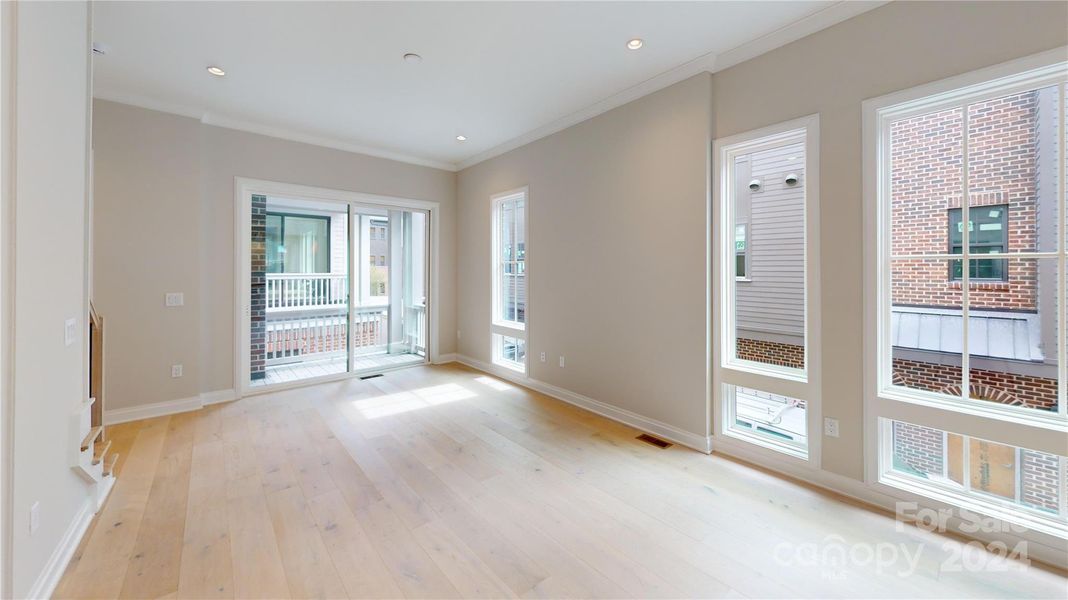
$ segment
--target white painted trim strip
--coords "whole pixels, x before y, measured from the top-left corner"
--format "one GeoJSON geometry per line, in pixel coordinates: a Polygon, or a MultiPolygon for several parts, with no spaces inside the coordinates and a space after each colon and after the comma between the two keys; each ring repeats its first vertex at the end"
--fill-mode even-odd
{"type": "Polygon", "coordinates": [[[886,0],[844,1],[838,2],[761,37],[718,54],[711,53],[700,56],[569,114],[563,116],[482,152],[455,163],[416,156],[362,144],[356,141],[316,135],[280,126],[240,119],[211,112],[205,107],[178,104],[145,96],[112,90],[93,89],[95,98],[193,118],[204,124],[381,158],[416,165],[456,172],[543,138],[701,73],[720,71],[773,50],[885,4],[886,0]]]}
{"type": "Polygon", "coordinates": [[[82,505],[75,516],[33,585],[26,594],[26,598],[50,598],[53,593],[89,526],[95,513],[93,506],[93,498],[87,496],[82,505]]]}
{"type": "Polygon", "coordinates": [[[454,172],[458,170],[454,163],[420,157],[360,144],[353,141],[305,133],[295,130],[268,124],[234,118],[210,112],[206,109],[171,103],[140,95],[94,90],[94,98],[150,110],[178,115],[198,120],[203,125],[228,129],[353,153],[410,164],[454,172]]]}
{"type": "Polygon", "coordinates": [[[575,406],[664,439],[706,454],[711,452],[711,438],[685,431],[674,426],[547,383],[525,376],[520,372],[484,362],[461,354],[455,354],[455,361],[475,369],[510,381],[575,406]]]}
{"type": "Polygon", "coordinates": [[[238,399],[234,389],[228,389],[202,393],[197,396],[130,407],[110,410],[106,410],[104,414],[104,425],[110,425],[198,410],[206,406],[238,399]]]}

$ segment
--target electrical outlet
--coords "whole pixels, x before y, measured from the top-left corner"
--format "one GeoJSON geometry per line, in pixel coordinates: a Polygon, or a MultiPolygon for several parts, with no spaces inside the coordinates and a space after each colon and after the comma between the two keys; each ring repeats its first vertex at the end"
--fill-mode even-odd
{"type": "Polygon", "coordinates": [[[36,532],[40,525],[40,504],[37,500],[30,508],[29,522],[30,534],[32,535],[36,532]]]}
{"type": "Polygon", "coordinates": [[[172,365],[171,370],[171,378],[179,378],[183,376],[183,364],[175,364],[177,365],[172,365]]]}
{"type": "Polygon", "coordinates": [[[72,345],[76,336],[76,318],[65,319],[64,328],[64,342],[66,346],[72,345]]]}
{"type": "Polygon", "coordinates": [[[559,355],[559,367],[563,368],[564,366],[565,368],[565,358],[562,354],[560,357],[559,355]]]}
{"type": "Polygon", "coordinates": [[[184,293],[180,292],[170,292],[165,294],[165,306],[170,307],[176,307],[184,305],[184,293]]]}
{"type": "Polygon", "coordinates": [[[540,355],[540,361],[543,363],[547,362],[546,361],[546,354],[545,352],[541,352],[540,355]]]}
{"type": "Polygon", "coordinates": [[[834,418],[826,417],[824,420],[824,434],[829,437],[838,438],[839,436],[839,421],[834,418]]]}

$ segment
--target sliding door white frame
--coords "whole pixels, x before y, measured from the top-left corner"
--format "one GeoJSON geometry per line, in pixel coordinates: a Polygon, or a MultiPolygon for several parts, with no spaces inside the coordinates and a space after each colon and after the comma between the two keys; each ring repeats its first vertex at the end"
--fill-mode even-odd
{"type": "MultiPolygon", "coordinates": [[[[234,336],[235,351],[234,388],[242,396],[359,376],[361,373],[350,372],[308,379],[297,382],[254,388],[250,387],[250,321],[251,240],[248,234],[251,227],[251,199],[253,195],[298,198],[336,203],[347,206],[366,206],[423,211],[429,216],[429,285],[428,362],[438,362],[439,254],[438,250],[440,206],[438,202],[370,194],[240,177],[234,177],[234,237],[235,241],[234,336]]],[[[354,279],[353,274],[350,248],[350,282],[354,279]]]]}

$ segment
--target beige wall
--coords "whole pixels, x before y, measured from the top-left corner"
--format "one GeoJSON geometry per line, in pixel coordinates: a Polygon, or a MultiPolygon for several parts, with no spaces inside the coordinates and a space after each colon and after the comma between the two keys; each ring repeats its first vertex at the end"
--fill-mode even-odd
{"type": "Polygon", "coordinates": [[[440,202],[439,310],[441,354],[454,352],[455,312],[455,177],[454,173],[201,124],[192,119],[99,100],[94,103],[95,246],[94,303],[108,321],[108,409],[117,409],[180,399],[234,387],[234,176],[245,177],[440,202]],[[169,291],[185,292],[185,307],[165,308],[163,295],[169,291]],[[185,377],[170,379],[170,364],[183,363],[185,377]]]}
{"type": "Polygon", "coordinates": [[[694,78],[462,171],[458,176],[459,240],[458,325],[463,333],[458,352],[486,362],[489,357],[489,195],[530,184],[532,285],[530,351],[532,377],[701,435],[706,433],[705,275],[708,264],[705,244],[709,127],[717,138],[815,113],[820,115],[823,353],[823,412],[840,420],[841,438],[823,440],[822,468],[857,479],[863,479],[861,269],[861,103],[864,99],[1068,44],[1068,6],[1063,3],[900,3],[890,4],[711,76],[694,78]],[[566,369],[555,366],[558,354],[567,355],[566,369]],[[536,361],[541,350],[550,354],[547,364],[536,361]]]}
{"type": "Polygon", "coordinates": [[[710,75],[702,74],[459,173],[458,326],[463,335],[458,343],[459,353],[488,363],[490,359],[490,195],[529,184],[530,325],[528,359],[532,378],[599,400],[702,436],[707,434],[706,395],[706,242],[705,215],[709,189],[710,75]],[[547,353],[547,363],[538,362],[539,352],[547,353]],[[560,354],[566,357],[564,369],[557,365],[560,354]]]}
{"type": "Polygon", "coordinates": [[[89,506],[89,487],[71,468],[71,434],[70,419],[87,396],[86,329],[86,259],[87,147],[89,80],[88,4],[82,3],[21,3],[16,7],[14,22],[5,22],[3,34],[15,36],[15,94],[13,147],[5,147],[5,161],[13,161],[15,236],[3,249],[14,254],[13,300],[14,326],[12,369],[14,400],[13,480],[12,517],[12,578],[2,596],[11,597],[48,593],[41,578],[76,517],[89,506]],[[73,344],[64,343],[64,320],[73,318],[77,325],[73,344]],[[30,507],[39,502],[40,528],[31,535],[29,525],[30,507]]]}

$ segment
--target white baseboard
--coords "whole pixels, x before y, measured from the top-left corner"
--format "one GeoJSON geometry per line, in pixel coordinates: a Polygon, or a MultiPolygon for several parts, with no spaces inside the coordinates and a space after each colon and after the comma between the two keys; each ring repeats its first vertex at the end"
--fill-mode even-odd
{"type": "Polygon", "coordinates": [[[193,411],[208,405],[234,400],[238,397],[233,388],[202,393],[197,396],[105,411],[104,416],[104,424],[108,425],[193,411]]]}
{"type": "Polygon", "coordinates": [[[476,369],[508,380],[583,409],[675,443],[707,454],[711,452],[711,438],[683,430],[674,426],[604,402],[528,377],[520,372],[481,361],[465,355],[456,354],[454,360],[476,369]]]}
{"type": "Polygon", "coordinates": [[[458,355],[455,353],[438,354],[431,363],[434,364],[443,364],[451,362],[458,362],[458,355]]]}
{"type": "Polygon", "coordinates": [[[24,596],[28,598],[49,598],[53,593],[90,524],[95,513],[93,498],[87,496],[82,506],[71,522],[69,526],[33,585],[24,596]]]}
{"type": "Polygon", "coordinates": [[[238,399],[238,395],[234,389],[227,389],[223,390],[217,390],[200,394],[200,398],[204,406],[231,401],[238,399]]]}

